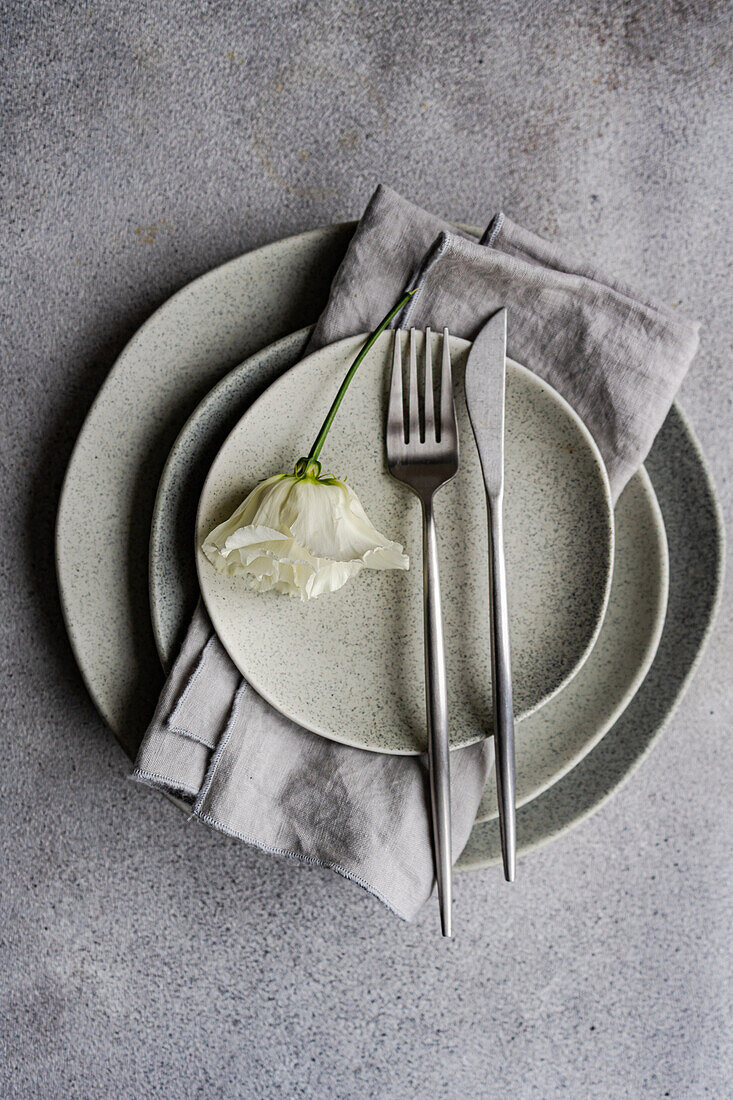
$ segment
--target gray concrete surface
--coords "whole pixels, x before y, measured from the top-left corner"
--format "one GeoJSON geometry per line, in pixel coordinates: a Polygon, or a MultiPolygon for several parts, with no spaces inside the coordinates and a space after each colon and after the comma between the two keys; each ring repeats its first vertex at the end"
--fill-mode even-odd
{"type": "Polygon", "coordinates": [[[500,206],[541,234],[565,241],[705,323],[701,351],[681,394],[712,466],[727,515],[731,515],[731,8],[720,0],[595,0],[591,3],[461,0],[226,3],[184,0],[121,4],[1,0],[2,315],[2,840],[0,902],[0,1094],[4,1097],[573,1097],[723,1097],[731,1094],[731,621],[728,601],[696,678],[660,746],[625,790],[575,832],[522,862],[517,884],[508,889],[496,869],[459,880],[456,942],[440,942],[432,907],[408,927],[339,878],[268,858],[184,821],[167,802],[126,782],[124,756],[94,712],[65,639],[54,582],[53,525],[62,472],[84,415],[121,346],[157,305],[191,278],[253,246],[318,224],[356,216],[379,179],[444,215],[479,223],[500,206]]]}

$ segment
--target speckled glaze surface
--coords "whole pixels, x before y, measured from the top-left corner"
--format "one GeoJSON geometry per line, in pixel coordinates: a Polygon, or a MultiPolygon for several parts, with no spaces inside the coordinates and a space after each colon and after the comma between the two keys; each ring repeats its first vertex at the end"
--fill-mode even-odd
{"type": "Polygon", "coordinates": [[[187,417],[213,385],[248,355],[290,332],[315,321],[326,300],[330,285],[352,232],[354,223],[321,228],[273,243],[223,265],[184,287],[151,316],[121,353],[88,414],[69,463],[59,505],[56,534],[56,564],[62,608],[74,652],[92,700],[127,752],[133,756],[156,701],[163,679],[154,672],[158,664],[149,613],[146,547],[158,481],[170,448],[187,417]]]}
{"type": "MultiPolygon", "coordinates": [[[[350,224],[318,229],[246,254],[188,285],[154,314],[126,348],[104,384],[86,420],[67,471],[57,525],[57,571],[65,618],[80,669],[96,706],[125,750],[133,755],[162,683],[149,615],[146,549],[157,486],[169,449],[185,421],[207,391],[256,348],[316,319],[353,228],[350,224]],[[88,524],[90,509],[99,506],[106,526],[88,524]],[[136,417],[121,417],[121,410],[135,406],[136,417]],[[225,318],[226,338],[217,326],[225,318]]],[[[697,664],[713,620],[720,592],[723,551],[722,524],[715,492],[696,439],[678,405],[674,406],[646,463],[663,514],[670,553],[670,591],[667,615],[658,653],[632,704],[587,759],[519,813],[519,850],[526,853],[567,830],[603,804],[643,760],[676,707],[697,664]]],[[[497,822],[478,823],[458,864],[462,870],[483,867],[500,861],[497,822]]],[[[190,538],[185,551],[193,562],[190,538]]]]}
{"type": "Polygon", "coordinates": [[[195,563],[195,549],[192,537],[201,490],[218,451],[245,411],[265,388],[303,357],[312,328],[308,326],[277,341],[251,356],[229,373],[205,396],[184,425],[169,454],[158,487],[152,519],[149,548],[149,574],[150,612],[157,650],[166,671],[172,663],[200,595],[195,563]]]}
{"type": "MultiPolygon", "coordinates": [[[[384,435],[394,333],[382,334],[355,376],[321,455],[324,472],[347,478],[379,531],[404,546],[412,561],[410,572],[365,570],[337,592],[307,603],[252,591],[240,578],[217,573],[199,547],[210,531],[225,519],[260,480],[279,472],[289,472],[315,436],[340,383],[366,337],[352,337],[314,353],[287,372],[252,405],[223,445],[204,484],[197,519],[197,567],[202,594],[216,631],[240,671],[262,696],[295,722],[328,738],[375,751],[416,754],[426,751],[422,622],[421,513],[418,499],[387,472],[384,435]]],[[[609,488],[602,461],[587,430],[563,400],[529,371],[508,360],[506,410],[506,541],[515,708],[519,718],[537,709],[577,671],[595,639],[605,611],[612,570],[613,526],[609,488]]],[[[452,746],[474,743],[491,732],[488,608],[488,551],[485,495],[478,456],[466,413],[463,380],[469,343],[451,337],[451,353],[461,449],[458,475],[435,496],[452,746]]],[[[423,355],[424,334],[418,334],[418,357],[423,355]]]]}
{"type": "MultiPolygon", "coordinates": [[[[642,682],[656,651],[666,611],[668,575],[666,540],[661,514],[649,477],[643,469],[634,476],[615,508],[615,562],[608,606],[599,637],[579,672],[554,699],[516,726],[517,804],[522,806],[562,776],[590,750],[617,719],[642,682]]],[[[279,375],[301,358],[310,330],[303,330],[261,351],[231,372],[206,396],[186,424],[171,451],[158,490],[150,543],[151,613],[159,652],[165,667],[172,658],[199,594],[190,536],[201,486],[220,444],[252,401],[267,374],[279,375]]],[[[496,791],[492,775],[477,816],[482,821],[496,817],[496,791]]]]}
{"type": "MultiPolygon", "coordinates": [[[[604,622],[594,647],[573,680],[551,701],[516,726],[515,741],[517,806],[524,805],[561,778],[593,748],[623,712],[643,682],[657,650],[666,615],[669,576],[667,544],[661,512],[648,475],[643,468],[634,475],[622,493],[615,508],[615,553],[612,586],[604,622]]],[[[477,815],[477,821],[489,821],[497,817],[495,773],[491,771],[477,815]]]]}
{"type": "MultiPolygon", "coordinates": [[[[631,776],[645,759],[674,712],[696,668],[713,623],[721,594],[725,547],[723,522],[715,490],[696,436],[678,405],[673,406],[645,463],[655,489],[666,529],[670,564],[667,615],[655,659],[639,691],[618,720],[592,751],[557,783],[517,812],[518,851],[524,855],[563,834],[603,805],[631,776]]],[[[475,870],[501,862],[498,820],[476,824],[456,867],[460,870],[475,870]]]]}

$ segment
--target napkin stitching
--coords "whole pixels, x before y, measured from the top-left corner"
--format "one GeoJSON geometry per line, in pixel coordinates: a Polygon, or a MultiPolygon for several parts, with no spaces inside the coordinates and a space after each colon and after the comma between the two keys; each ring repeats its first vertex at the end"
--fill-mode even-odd
{"type": "Polygon", "coordinates": [[[422,291],[427,276],[434,265],[440,258],[449,246],[450,236],[447,232],[442,232],[436,239],[424,257],[415,275],[407,288],[415,291],[402,316],[401,327],[407,328],[417,299],[422,291]]]}
{"type": "MultiPolygon", "coordinates": [[[[428,275],[431,270],[445,252],[451,247],[453,235],[447,231],[442,231],[428,250],[420,264],[416,274],[407,287],[415,292],[403,313],[400,326],[407,328],[413,313],[416,302],[421,293],[428,275]]],[[[505,218],[504,213],[500,211],[491,219],[485,233],[477,243],[488,248],[492,248],[502,228],[505,218]]]]}
{"type": "Polygon", "coordinates": [[[174,790],[188,794],[194,798],[198,793],[198,788],[192,788],[181,783],[169,777],[159,773],[152,773],[136,767],[127,778],[133,781],[137,781],[143,784],[159,790],[159,783],[164,783],[174,790]]]}
{"type": "Polygon", "coordinates": [[[199,740],[186,729],[175,724],[175,716],[183,706],[196,678],[204,663],[208,651],[217,636],[213,630],[201,652],[194,668],[190,674],[184,690],[176,701],[166,721],[168,728],[195,741],[199,740]]]}
{"type": "Polygon", "coordinates": [[[398,917],[410,924],[411,919],[397,908],[388,898],[366,880],[338,864],[302,854],[297,853],[289,849],[275,847],[267,844],[249,835],[225,825],[220,822],[210,813],[198,813],[195,806],[190,817],[195,817],[203,823],[214,827],[223,833],[232,837],[243,841],[264,852],[289,858],[304,863],[334,871],[350,881],[354,882],[376,898],[398,917]]]}
{"type": "MultiPolygon", "coordinates": [[[[670,316],[664,311],[664,307],[634,294],[633,288],[611,285],[591,275],[527,258],[528,253],[499,250],[492,248],[486,250],[493,259],[486,259],[490,263],[501,264],[520,281],[522,277],[531,288],[545,289],[547,272],[555,276],[559,290],[572,294],[576,293],[580,287],[600,288],[607,294],[623,302],[626,308],[626,318],[642,318],[654,325],[661,318],[668,327],[687,340],[691,337],[697,341],[701,323],[686,320],[678,316],[670,316]]],[[[452,234],[444,233],[450,240],[444,251],[451,250],[460,259],[466,246],[475,245],[485,249],[479,242],[452,234]]]]}
{"type": "Polygon", "coordinates": [[[502,228],[505,218],[504,213],[500,211],[490,221],[484,233],[480,239],[479,244],[488,248],[493,248],[495,242],[502,228]]]}
{"type": "MultiPolygon", "coordinates": [[[[655,325],[661,317],[667,326],[688,341],[692,336],[697,346],[700,324],[667,314],[661,306],[634,294],[632,288],[615,286],[587,274],[527,258],[527,253],[498,250],[473,238],[469,239],[443,230],[426,254],[409,286],[417,290],[403,312],[401,327],[407,326],[424,285],[436,262],[450,251],[460,259],[464,256],[464,248],[474,245],[495,258],[487,262],[502,265],[521,282],[522,278],[531,288],[541,290],[546,287],[546,276],[548,272],[555,276],[560,291],[574,295],[580,287],[600,287],[608,294],[625,303],[627,319],[642,319],[655,325]]],[[[490,236],[493,244],[496,240],[498,231],[490,236]]]]}
{"type": "Polygon", "coordinates": [[[204,781],[191,813],[190,817],[199,816],[199,811],[212,783],[219,760],[230,738],[233,725],[238,716],[240,699],[249,686],[243,678],[237,689],[224,732],[211,758],[204,781]]]}
{"type": "Polygon", "coordinates": [[[209,824],[226,834],[243,841],[265,852],[292,858],[301,862],[331,870],[352,881],[374,896],[399,918],[409,922],[410,918],[393,905],[388,898],[366,880],[336,863],[321,860],[315,857],[300,854],[288,849],[271,846],[255,838],[221,823],[209,812],[203,812],[202,807],[212,783],[221,756],[231,736],[231,731],[238,717],[240,701],[250,686],[243,679],[237,690],[226,727],[218,745],[212,756],[204,782],[193,806],[188,820],[196,819],[205,824],[209,824]]]}
{"type": "Polygon", "coordinates": [[[168,728],[171,732],[176,733],[189,740],[211,750],[215,749],[215,745],[199,736],[187,729],[167,722],[168,728]]]}
{"type": "Polygon", "coordinates": [[[526,259],[536,265],[567,274],[579,274],[604,287],[642,304],[655,311],[674,324],[693,325],[697,323],[681,318],[674,308],[640,291],[637,287],[627,284],[614,275],[590,264],[577,254],[513,222],[504,217],[501,228],[502,241],[501,248],[506,254],[526,259]]]}

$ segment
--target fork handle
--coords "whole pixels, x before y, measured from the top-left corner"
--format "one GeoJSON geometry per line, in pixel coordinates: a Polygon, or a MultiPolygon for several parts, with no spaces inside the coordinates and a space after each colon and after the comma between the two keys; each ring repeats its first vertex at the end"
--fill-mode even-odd
{"type": "Polygon", "coordinates": [[[503,535],[502,494],[487,499],[489,516],[489,558],[492,685],[496,780],[501,843],[505,878],[510,882],[514,881],[516,857],[515,764],[513,708],[507,590],[503,535]]]}
{"type": "Polygon", "coordinates": [[[426,702],[432,830],[441,920],[442,934],[447,937],[452,936],[452,861],[449,736],[446,672],[440,590],[437,538],[431,497],[423,500],[424,623],[426,702]]]}

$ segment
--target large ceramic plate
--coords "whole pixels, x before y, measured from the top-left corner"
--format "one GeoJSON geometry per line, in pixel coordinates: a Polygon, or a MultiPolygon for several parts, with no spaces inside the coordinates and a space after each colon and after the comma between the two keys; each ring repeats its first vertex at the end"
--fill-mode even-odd
{"type": "Polygon", "coordinates": [[[183,288],[150,317],[121,353],[85,420],[69,464],[59,506],[56,539],[57,570],[62,608],[75,655],[93,702],[129,754],[133,757],[162,685],[154,671],[158,663],[149,614],[146,546],[158,481],[172,443],[197,403],[225,373],[259,348],[315,320],[323,306],[334,275],[353,230],[353,223],[316,230],[271,244],[221,266],[183,288]]]}
{"type": "MultiPolygon", "coordinates": [[[[203,487],[197,523],[198,567],[202,595],[217,633],[239,670],[263,697],[293,721],[328,738],[375,751],[418,754],[426,751],[424,663],[422,632],[421,508],[417,497],[387,472],[384,433],[394,339],[407,339],[386,332],[380,336],[352,382],[321,457],[328,472],[348,479],[378,529],[406,548],[414,564],[408,572],[366,570],[334,594],[307,603],[252,591],[242,578],[217,572],[200,549],[207,534],[226,519],[257,483],[274,473],[291,471],[298,456],[306,452],[365,336],[352,337],[315,352],[282,376],[250,407],[224,444],[203,487]]],[[[516,717],[532,713],[577,671],[595,641],[604,614],[611,578],[613,531],[610,491],[602,459],[585,426],[558,394],[525,368],[507,361],[505,527],[516,717]]],[[[435,495],[435,512],[439,541],[451,746],[468,745],[491,734],[487,515],[481,468],[462,392],[469,342],[451,337],[450,344],[461,453],[458,475],[435,495]]],[[[424,335],[418,334],[418,357],[423,355],[424,335]]]]}
{"type": "MultiPolygon", "coordinates": [[[[185,288],[155,313],[122,353],[87,418],[69,466],[60,504],[57,531],[57,565],[61,600],[74,651],[92,699],[126,750],[133,755],[163,679],[152,671],[157,658],[149,616],[146,549],[157,485],[167,454],[186,418],[213,385],[256,348],[316,319],[354,226],[346,225],[319,229],[242,256],[185,288]],[[89,515],[104,517],[104,522],[89,524],[89,515]]],[[[520,851],[534,847],[571,826],[606,800],[646,754],[683,692],[709,632],[720,589],[723,532],[713,487],[691,429],[675,406],[646,462],[663,511],[670,549],[670,603],[659,652],[631,707],[595,750],[564,779],[520,811],[520,851]]],[[[477,826],[464,860],[473,868],[497,860],[491,823],[477,826]]]]}
{"type": "MultiPolygon", "coordinates": [[[[562,776],[590,750],[617,719],[642,682],[654,656],[664,622],[668,577],[666,541],[660,510],[648,476],[643,468],[630,480],[615,509],[615,560],[610,598],[599,637],[577,676],[550,702],[516,726],[517,804],[523,805],[562,776]]],[[[150,553],[151,614],[161,660],[167,667],[199,595],[191,536],[202,484],[219,447],[249,405],[263,378],[281,374],[302,357],[309,329],[281,340],[246,361],[223,379],[197,407],[174,445],[161,478],[151,532],[150,553]]],[[[496,816],[496,791],[491,776],[477,818],[486,821],[496,816]]]]}

